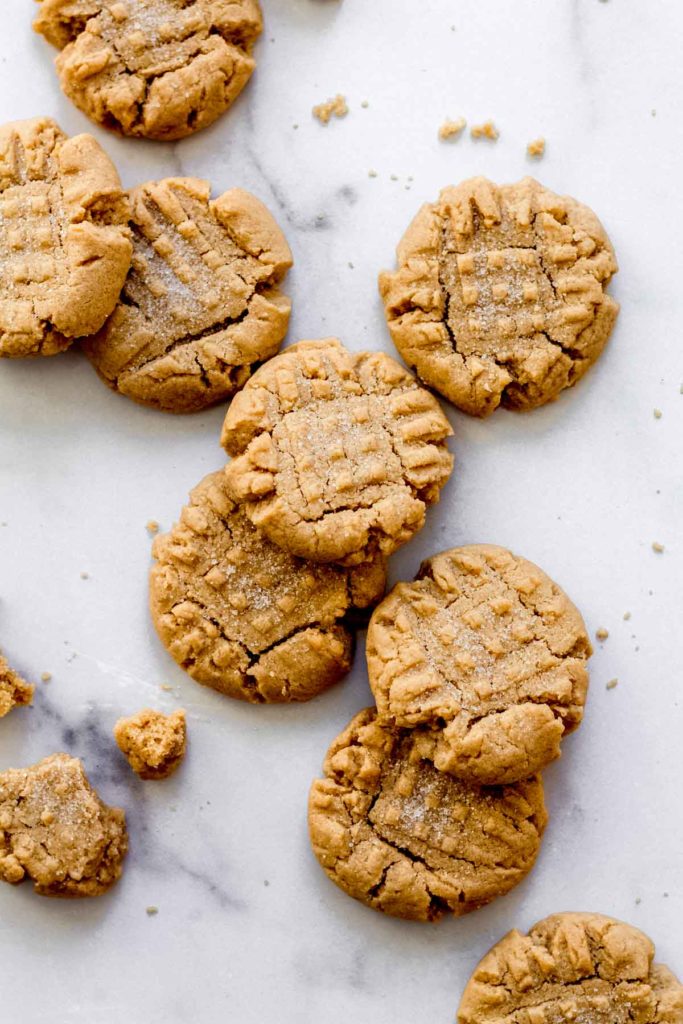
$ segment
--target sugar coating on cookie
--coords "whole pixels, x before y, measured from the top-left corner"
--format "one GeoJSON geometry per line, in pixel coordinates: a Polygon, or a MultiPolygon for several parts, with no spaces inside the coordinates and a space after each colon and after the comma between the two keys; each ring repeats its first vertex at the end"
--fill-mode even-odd
{"type": "Polygon", "coordinates": [[[50,356],[62,351],[77,337],[97,331],[114,308],[130,265],[131,251],[127,201],[113,164],[94,138],[86,133],[69,139],[51,119],[37,118],[0,126],[0,357],[50,356]]]}
{"type": "Polygon", "coordinates": [[[169,715],[147,708],[129,717],[119,719],[114,728],[114,737],[120,749],[127,759],[134,772],[144,780],[155,780],[167,778],[178,768],[186,753],[187,734],[185,710],[179,709],[169,715]]]}
{"type": "Polygon", "coordinates": [[[495,545],[474,545],[448,550],[424,562],[414,583],[399,583],[375,610],[369,625],[367,647],[369,680],[381,715],[399,726],[427,725],[419,740],[420,749],[438,768],[484,784],[513,782],[526,777],[559,756],[561,739],[581,723],[588,684],[586,662],[592,651],[583,618],[561,589],[536,565],[495,545]]]}
{"type": "Polygon", "coordinates": [[[6,659],[0,655],[0,718],[6,716],[14,707],[32,704],[35,687],[26,681],[15,671],[9,665],[6,659]]]}
{"type": "Polygon", "coordinates": [[[651,940],[633,926],[598,914],[588,913],[559,913],[539,922],[525,935],[516,930],[510,932],[485,955],[466,986],[458,1012],[458,1024],[635,1024],[683,1024],[683,987],[667,967],[653,963],[655,949],[651,940]]]}
{"type": "Polygon", "coordinates": [[[596,360],[606,344],[618,312],[618,305],[604,289],[618,268],[612,246],[599,220],[587,207],[569,197],[557,196],[529,177],[511,185],[498,186],[479,176],[443,190],[437,203],[423,205],[397,248],[397,270],[380,274],[380,290],[390,331],[399,352],[421,379],[467,413],[484,417],[502,405],[522,411],[556,399],[562,390],[575,384],[596,360]]]}
{"type": "Polygon", "coordinates": [[[258,0],[195,0],[189,3],[176,0],[43,0],[33,27],[62,51],[55,60],[61,85],[68,98],[94,121],[125,134],[163,140],[179,139],[206,127],[228,109],[249,80],[256,64],[250,53],[263,25],[258,0]]]}
{"type": "Polygon", "coordinates": [[[104,804],[88,782],[82,762],[64,753],[50,756],[27,768],[11,769],[0,773],[0,880],[14,884],[31,879],[38,894],[49,896],[86,897],[101,895],[119,879],[128,844],[124,811],[104,804]]]}
{"type": "Polygon", "coordinates": [[[336,338],[299,342],[260,368],[230,406],[223,427],[222,444],[234,458],[225,471],[229,493],[242,507],[254,524],[276,544],[296,555],[317,561],[356,564],[378,553],[387,556],[409,540],[423,526],[426,508],[437,501],[454,465],[445,440],[453,432],[437,401],[400,365],[382,352],[349,353],[336,338]]]}
{"type": "Polygon", "coordinates": [[[314,781],[309,798],[309,830],[314,853],[331,879],[349,895],[388,915],[419,920],[434,920],[449,912],[459,916],[482,906],[513,888],[523,879],[535,862],[547,819],[540,776],[513,785],[484,788],[464,782],[438,770],[421,756],[412,731],[398,730],[380,722],[373,707],[358,714],[330,747],[324,766],[324,778],[314,781]]]}
{"type": "Polygon", "coordinates": [[[224,472],[209,474],[193,491],[177,525],[169,534],[155,538],[153,552],[157,561],[150,576],[150,604],[156,629],[173,658],[197,681],[227,695],[255,703],[306,701],[340,680],[351,667],[354,616],[373,605],[384,593],[386,574],[384,561],[380,558],[353,569],[307,563],[284,552],[259,533],[227,494],[224,472]]]}
{"type": "Polygon", "coordinates": [[[285,238],[265,206],[247,191],[232,189],[212,201],[210,183],[192,178],[173,178],[145,184],[130,192],[133,238],[133,263],[115,311],[98,335],[85,341],[83,347],[102,379],[113,389],[141,403],[172,412],[194,412],[229,397],[247,380],[253,364],[275,355],[287,331],[291,302],[277,287],[293,261],[285,238]]]}

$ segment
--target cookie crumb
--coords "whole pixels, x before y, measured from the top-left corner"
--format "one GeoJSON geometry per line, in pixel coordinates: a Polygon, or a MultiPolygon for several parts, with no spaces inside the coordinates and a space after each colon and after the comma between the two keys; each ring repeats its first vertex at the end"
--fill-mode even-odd
{"type": "Polygon", "coordinates": [[[341,94],[337,94],[337,96],[317,105],[312,108],[312,113],[322,124],[327,125],[333,115],[339,118],[343,118],[348,114],[349,110],[345,97],[341,94]]]}
{"type": "Polygon", "coordinates": [[[90,579],[89,578],[89,573],[85,571],[81,571],[80,574],[80,578],[84,580],[90,579]]]}
{"type": "Polygon", "coordinates": [[[393,174],[391,175],[390,176],[390,180],[394,181],[398,181],[398,176],[394,174],[393,174]]]}
{"type": "Polygon", "coordinates": [[[473,139],[486,139],[492,141],[496,141],[499,137],[499,132],[491,119],[481,124],[472,126],[470,134],[473,139]]]}
{"type": "Polygon", "coordinates": [[[467,123],[465,118],[460,117],[454,120],[446,119],[438,129],[438,137],[441,141],[459,137],[465,129],[467,123]]]}
{"type": "Polygon", "coordinates": [[[656,541],[652,543],[652,550],[656,553],[663,553],[665,549],[663,544],[656,541]]]}
{"type": "Polygon", "coordinates": [[[146,906],[146,912],[147,916],[156,916],[160,909],[156,906],[146,906]]]}
{"type": "Polygon", "coordinates": [[[631,619],[631,615],[630,611],[626,611],[623,616],[623,621],[627,621],[631,619]]]}
{"type": "Polygon", "coordinates": [[[361,107],[366,110],[369,106],[369,102],[367,100],[363,100],[361,103],[361,107]]]}
{"type": "Polygon", "coordinates": [[[642,902],[642,899],[639,897],[638,896],[635,900],[635,904],[638,905],[642,902]]]}
{"type": "Polygon", "coordinates": [[[46,671],[42,673],[41,672],[41,677],[40,677],[42,682],[46,683],[50,682],[52,678],[52,674],[50,672],[46,671]]]}
{"type": "Polygon", "coordinates": [[[606,687],[607,690],[611,690],[615,688],[618,684],[618,678],[614,678],[607,682],[606,687]]]}
{"type": "Polygon", "coordinates": [[[605,640],[609,637],[609,633],[607,629],[601,626],[596,632],[596,638],[601,641],[605,640]]]}
{"type": "Polygon", "coordinates": [[[155,520],[150,519],[146,524],[146,528],[147,532],[151,535],[155,535],[159,530],[159,523],[155,520]]]}
{"type": "Polygon", "coordinates": [[[160,685],[160,689],[163,691],[168,692],[172,692],[173,687],[169,684],[165,683],[160,685]]]}
{"type": "Polygon", "coordinates": [[[661,419],[662,417],[662,412],[660,409],[656,408],[653,411],[654,418],[657,419],[661,419]]]}
{"type": "Polygon", "coordinates": [[[374,169],[370,169],[368,172],[368,176],[371,178],[375,178],[378,176],[378,172],[374,169]]]}
{"type": "Polygon", "coordinates": [[[34,692],[34,686],[25,680],[11,668],[5,658],[0,655],[0,719],[6,715],[16,707],[21,706],[28,706],[32,704],[34,692]]]}
{"type": "Polygon", "coordinates": [[[540,158],[544,156],[546,144],[544,137],[540,137],[528,143],[527,148],[527,153],[529,157],[541,159],[540,158]]]}
{"type": "Polygon", "coordinates": [[[133,771],[143,779],[150,780],[166,778],[175,771],[181,762],[186,752],[186,718],[184,709],[180,709],[167,716],[160,712],[150,709],[144,709],[133,716],[119,719],[114,728],[114,736],[120,749],[127,759],[133,771]]]}

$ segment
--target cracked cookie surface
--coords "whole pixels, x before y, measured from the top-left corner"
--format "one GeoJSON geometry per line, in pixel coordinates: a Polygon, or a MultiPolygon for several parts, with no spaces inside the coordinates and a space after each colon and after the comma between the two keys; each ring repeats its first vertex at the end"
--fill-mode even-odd
{"type": "Polygon", "coordinates": [[[458,1012],[458,1024],[564,1024],[570,1020],[579,1024],[683,1024],[683,988],[667,967],[653,963],[654,947],[650,939],[633,926],[601,915],[589,913],[560,913],[539,922],[525,935],[516,930],[511,931],[482,959],[466,987],[458,1012]]]}
{"type": "Polygon", "coordinates": [[[114,390],[138,402],[176,413],[196,411],[231,396],[249,377],[252,365],[275,355],[287,331],[291,302],[277,287],[293,261],[285,238],[265,206],[248,192],[234,188],[212,201],[209,182],[191,178],[175,178],[145,184],[131,191],[133,261],[116,309],[99,334],[83,342],[83,348],[103,380],[114,390]]]}
{"type": "Polygon", "coordinates": [[[613,328],[619,306],[604,289],[618,268],[612,246],[599,220],[587,207],[569,197],[557,196],[529,177],[511,185],[498,186],[479,176],[443,190],[437,203],[423,205],[397,247],[397,271],[381,273],[379,283],[390,332],[399,352],[422,380],[467,413],[485,417],[501,405],[520,410],[530,409],[556,399],[562,390],[575,384],[599,357],[613,328]]]}
{"type": "Polygon", "coordinates": [[[180,139],[209,125],[228,109],[247,83],[256,65],[251,55],[254,42],[262,30],[262,19],[258,0],[39,0],[41,7],[33,27],[61,51],[55,61],[63,92],[92,120],[127,135],[163,140],[180,139]]]}
{"type": "Polygon", "coordinates": [[[15,671],[9,665],[6,659],[0,655],[0,718],[6,716],[14,707],[30,705],[33,699],[35,687],[26,681],[15,671]]]}
{"type": "Polygon", "coordinates": [[[232,697],[256,703],[306,701],[335,683],[350,669],[353,646],[352,628],[355,611],[369,608],[383,595],[386,576],[384,561],[379,558],[354,569],[308,563],[285,553],[260,534],[227,494],[223,470],[209,475],[194,489],[178,523],[169,534],[154,539],[153,552],[157,562],[150,574],[150,601],[153,620],[162,641],[174,659],[193,679],[232,697]]]}
{"type": "Polygon", "coordinates": [[[324,765],[324,778],[314,781],[309,798],[309,827],[313,851],[331,880],[351,896],[386,914],[416,920],[434,920],[449,912],[459,916],[483,906],[521,882],[535,862],[547,819],[540,775],[513,785],[484,788],[457,780],[423,759],[415,742],[416,733],[382,725],[374,708],[360,712],[330,747],[324,765]]]}
{"type": "Polygon", "coordinates": [[[428,726],[419,736],[420,750],[440,769],[483,784],[508,783],[525,778],[559,756],[561,739],[581,723],[588,684],[586,661],[593,651],[581,615],[563,592],[538,566],[495,545],[472,545],[446,551],[424,562],[414,583],[399,583],[374,611],[368,630],[367,651],[369,680],[381,716],[401,727],[428,726]]]}
{"type": "Polygon", "coordinates": [[[127,759],[133,771],[143,780],[158,780],[167,778],[177,769],[185,756],[187,739],[186,716],[184,709],[179,709],[169,715],[147,708],[129,717],[119,719],[114,728],[114,737],[121,751],[127,759]]]}
{"type": "Polygon", "coordinates": [[[388,556],[423,527],[426,508],[436,502],[452,471],[453,459],[445,443],[452,430],[437,401],[401,366],[382,352],[349,353],[336,338],[299,342],[260,368],[232,402],[223,425],[222,444],[234,458],[225,470],[229,492],[259,529],[284,550],[315,561],[357,564],[378,554],[388,556]]]}
{"type": "Polygon", "coordinates": [[[124,812],[103,803],[88,782],[82,762],[64,753],[50,756],[27,768],[11,769],[0,773],[0,880],[15,884],[31,878],[37,893],[48,896],[87,897],[101,895],[119,879],[128,843],[124,812]]]}
{"type": "Polygon", "coordinates": [[[0,357],[50,356],[65,350],[76,337],[96,332],[114,308],[131,260],[128,204],[113,164],[94,138],[86,133],[69,139],[51,119],[39,118],[6,124],[0,128],[0,357]]]}

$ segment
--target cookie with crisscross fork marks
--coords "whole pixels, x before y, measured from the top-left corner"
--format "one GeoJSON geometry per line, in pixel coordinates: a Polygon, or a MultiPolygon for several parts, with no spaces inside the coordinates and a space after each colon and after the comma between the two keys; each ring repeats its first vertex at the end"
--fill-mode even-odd
{"type": "Polygon", "coordinates": [[[360,712],[330,747],[324,765],[324,778],[314,781],[309,798],[309,830],[314,853],[331,879],[349,895],[386,914],[417,920],[434,920],[449,912],[460,916],[486,904],[519,884],[535,863],[547,818],[540,775],[511,786],[481,787],[464,782],[442,772],[422,758],[415,742],[418,731],[398,730],[379,721],[373,708],[360,712]]]}
{"type": "Polygon", "coordinates": [[[594,913],[559,913],[539,922],[525,935],[514,929],[492,948],[480,962],[466,987],[458,1012],[458,1024],[634,1024],[683,1024],[683,986],[666,966],[654,963],[654,945],[643,933],[631,925],[594,913]]]}
{"type": "Polygon", "coordinates": [[[260,368],[232,403],[225,420],[222,441],[229,454],[236,456],[226,469],[229,492],[259,529],[284,550],[315,561],[357,564],[379,552],[386,557],[423,527],[426,507],[436,501],[452,470],[453,460],[445,443],[452,430],[437,401],[401,366],[382,352],[351,354],[336,339],[299,342],[260,368]]]}
{"type": "Polygon", "coordinates": [[[33,26],[61,51],[55,62],[64,93],[92,120],[128,135],[165,140],[179,139],[209,125],[231,105],[249,79],[256,65],[250,53],[263,26],[258,0],[39,0],[42,6],[33,26]]]}
{"type": "Polygon", "coordinates": [[[143,185],[131,191],[133,246],[132,266],[115,311],[99,334],[82,345],[103,380],[116,391],[144,404],[177,413],[199,410],[231,395],[247,380],[253,364],[275,355],[287,331],[291,302],[277,287],[293,261],[287,242],[264,204],[242,189],[233,189],[211,201],[209,182],[191,178],[172,178],[143,185]]]}
{"type": "Polygon", "coordinates": [[[606,344],[618,312],[618,305],[604,289],[617,269],[613,249],[599,220],[587,207],[570,198],[554,194],[529,177],[513,185],[497,186],[483,178],[474,178],[443,190],[437,203],[423,205],[397,248],[398,270],[380,274],[380,289],[393,342],[420,378],[466,412],[485,417],[501,404],[516,409],[530,409],[555,399],[562,390],[575,384],[596,360],[606,344]]]}
{"type": "Polygon", "coordinates": [[[592,648],[581,615],[560,588],[534,564],[494,545],[475,545],[448,550],[424,562],[414,583],[399,583],[374,611],[368,631],[367,653],[370,684],[381,716],[402,727],[426,726],[418,741],[424,757],[431,758],[439,769],[482,784],[506,783],[521,780],[560,756],[561,739],[581,723],[588,684],[586,663],[592,648]]]}
{"type": "Polygon", "coordinates": [[[153,619],[159,635],[174,659],[198,682],[231,696],[254,703],[306,701],[338,681],[350,669],[355,620],[384,594],[385,566],[381,558],[352,569],[310,563],[290,556],[260,534],[227,495],[223,471],[208,475],[193,491],[178,523],[169,534],[155,539],[154,552],[157,563],[151,571],[150,600],[153,619]]]}
{"type": "Polygon", "coordinates": [[[69,347],[74,338],[97,331],[114,307],[130,264],[131,250],[127,201],[113,164],[92,136],[85,134],[68,138],[50,118],[38,118],[6,124],[0,130],[0,356],[17,357],[55,354],[69,347]]]}

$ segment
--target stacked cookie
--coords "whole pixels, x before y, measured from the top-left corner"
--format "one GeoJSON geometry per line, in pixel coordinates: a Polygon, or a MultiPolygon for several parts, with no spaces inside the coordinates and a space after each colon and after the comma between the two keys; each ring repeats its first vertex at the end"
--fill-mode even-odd
{"type": "Polygon", "coordinates": [[[399,583],[374,611],[368,630],[367,654],[369,679],[378,707],[361,712],[331,746],[324,763],[324,778],[313,783],[309,803],[310,836],[315,854],[331,879],[350,895],[383,912],[410,919],[435,920],[448,911],[460,915],[490,902],[519,883],[534,865],[547,819],[539,770],[559,755],[561,739],[580,724],[588,685],[586,662],[592,650],[581,615],[561,590],[537,566],[499,547],[479,545],[449,550],[424,563],[414,583],[399,583]]]}
{"type": "Polygon", "coordinates": [[[78,339],[100,376],[115,391],[146,405],[173,412],[197,411],[231,396],[246,381],[254,365],[276,354],[287,332],[291,303],[279,286],[293,260],[287,242],[268,210],[252,194],[234,188],[212,201],[210,183],[189,177],[150,182],[124,194],[116,169],[94,138],[86,134],[69,139],[51,119],[38,118],[6,125],[0,131],[0,283],[0,356],[21,357],[58,354],[78,339]]]}

